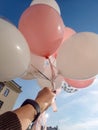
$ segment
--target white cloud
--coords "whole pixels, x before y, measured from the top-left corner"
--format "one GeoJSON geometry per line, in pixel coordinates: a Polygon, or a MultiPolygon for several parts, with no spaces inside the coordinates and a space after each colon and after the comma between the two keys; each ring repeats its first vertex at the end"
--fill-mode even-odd
{"type": "Polygon", "coordinates": [[[51,120],[51,116],[47,121],[47,125],[50,126],[51,126],[52,123],[52,126],[57,126],[55,125],[64,126],[64,124],[67,124],[65,123],[70,122],[70,118],[69,117],[62,119],[64,118],[60,119],[54,119],[56,120],[52,119],[51,120]]]}
{"type": "Polygon", "coordinates": [[[85,95],[78,96],[76,97],[75,95],[75,98],[71,98],[73,99],[64,103],[66,104],[64,104],[60,107],[59,108],[59,112],[60,110],[59,114],[61,112],[62,114],[62,111],[66,111],[70,110],[70,111],[77,106],[78,106],[78,107],[80,110],[80,112],[82,108],[85,113],[87,112],[87,114],[84,116],[86,117],[88,113],[90,115],[88,116],[97,116],[94,114],[97,114],[98,116],[97,112],[98,114],[98,91],[90,91],[85,95]]]}
{"type": "Polygon", "coordinates": [[[60,109],[58,110],[62,110],[61,111],[67,108],[74,106],[78,104],[78,106],[82,104],[82,105],[86,106],[89,101],[90,101],[88,96],[86,95],[80,95],[82,96],[78,96],[72,97],[72,98],[68,103],[68,101],[64,103],[66,104],[58,108],[60,109]]]}
{"type": "Polygon", "coordinates": [[[73,124],[66,125],[66,124],[62,126],[59,126],[60,130],[97,130],[98,128],[98,118],[94,118],[96,119],[91,119],[84,122],[82,122],[75,124],[71,125],[73,124]]]}
{"type": "Polygon", "coordinates": [[[94,91],[90,91],[89,94],[93,95],[98,97],[98,90],[92,90],[94,91]]]}
{"type": "Polygon", "coordinates": [[[93,105],[91,109],[91,116],[98,114],[98,103],[97,103],[93,105]]]}
{"type": "MultiPolygon", "coordinates": [[[[58,122],[59,126],[59,129],[62,130],[97,130],[98,128],[98,78],[97,78],[92,86],[84,89],[81,89],[77,92],[69,94],[71,93],[69,93],[63,92],[60,96],[60,101],[64,100],[62,105],[58,107],[59,114],[63,112],[64,112],[65,115],[65,119],[69,119],[65,121],[63,120],[60,121],[63,123],[59,124],[58,122]],[[89,117],[94,117],[92,118],[87,118],[89,117]],[[73,110],[75,110],[74,112],[73,114],[73,110]],[[82,111],[83,114],[81,114],[82,111]],[[75,114],[76,112],[76,116],[75,114]],[[73,122],[74,120],[74,124],[73,122]],[[80,114],[79,112],[80,111],[80,114]]],[[[64,115],[62,116],[63,118],[64,116],[64,115]]]]}

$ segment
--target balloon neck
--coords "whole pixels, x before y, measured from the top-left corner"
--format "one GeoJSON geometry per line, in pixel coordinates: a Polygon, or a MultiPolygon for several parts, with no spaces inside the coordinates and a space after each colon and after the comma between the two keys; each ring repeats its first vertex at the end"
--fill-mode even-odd
{"type": "Polygon", "coordinates": [[[47,59],[49,59],[49,56],[44,57],[47,59]]]}

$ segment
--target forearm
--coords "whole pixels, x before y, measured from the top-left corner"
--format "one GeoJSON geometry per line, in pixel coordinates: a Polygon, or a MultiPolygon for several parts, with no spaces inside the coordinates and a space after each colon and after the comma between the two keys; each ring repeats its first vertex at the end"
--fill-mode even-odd
{"type": "Polygon", "coordinates": [[[22,130],[26,130],[29,125],[32,121],[33,120],[36,113],[35,109],[29,104],[27,105],[26,105],[14,111],[14,112],[18,117],[20,121],[22,129],[22,130]]]}
{"type": "MultiPolygon", "coordinates": [[[[22,130],[26,130],[29,125],[35,118],[35,116],[37,113],[33,106],[30,104],[26,104],[28,105],[25,105],[14,111],[14,112],[18,117],[20,121],[22,129],[22,130]]],[[[46,102],[42,102],[38,97],[35,101],[37,102],[35,103],[38,103],[40,107],[40,112],[42,113],[47,107],[47,103],[46,102]]]]}
{"type": "MultiPolygon", "coordinates": [[[[39,113],[42,113],[44,111],[51,105],[54,95],[48,88],[44,88],[43,90],[39,92],[37,98],[36,97],[35,101],[39,109],[39,112],[38,110],[35,106],[35,105],[29,102],[29,105],[28,102],[22,104],[22,107],[19,108],[12,112],[6,113],[0,116],[0,130],[26,130],[31,122],[35,119],[36,119],[35,116],[38,117],[35,115],[39,115],[39,113]]],[[[34,104],[34,101],[33,102],[34,104]]]]}
{"type": "MultiPolygon", "coordinates": [[[[28,104],[29,105],[26,105],[14,111],[14,113],[16,113],[20,121],[22,126],[22,130],[28,129],[27,128],[29,125],[34,119],[36,114],[37,114],[36,111],[32,105],[28,104]]],[[[38,103],[40,107],[40,111],[41,113],[46,110],[49,106],[50,105],[46,102],[44,102],[39,98],[38,98],[34,100],[38,103]]]]}
{"type": "Polygon", "coordinates": [[[26,105],[22,107],[19,107],[21,108],[14,110],[16,111],[11,112],[7,112],[1,115],[0,118],[0,130],[25,130],[27,129],[29,125],[32,121],[34,118],[36,114],[36,112],[34,108],[29,104],[27,105],[26,105]]]}

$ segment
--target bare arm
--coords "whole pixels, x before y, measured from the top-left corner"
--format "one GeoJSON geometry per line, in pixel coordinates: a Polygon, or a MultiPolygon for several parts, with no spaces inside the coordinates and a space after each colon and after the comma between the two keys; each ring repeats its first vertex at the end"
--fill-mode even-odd
{"type": "MultiPolygon", "coordinates": [[[[35,115],[36,115],[36,111],[32,105],[28,104],[29,105],[26,105],[22,107],[21,107],[13,112],[18,116],[18,117],[21,123],[22,129],[22,130],[26,130],[26,129],[32,121],[33,120],[35,115]]],[[[39,105],[41,109],[41,113],[47,109],[51,104],[54,97],[54,94],[47,88],[45,88],[39,92],[38,95],[35,100],[39,105]]]]}

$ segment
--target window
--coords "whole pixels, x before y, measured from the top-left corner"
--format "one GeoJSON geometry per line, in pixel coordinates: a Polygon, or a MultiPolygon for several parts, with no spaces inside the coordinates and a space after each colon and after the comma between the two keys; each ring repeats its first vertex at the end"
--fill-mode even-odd
{"type": "Polygon", "coordinates": [[[10,91],[8,88],[4,91],[4,96],[7,97],[10,91]]]}
{"type": "Polygon", "coordinates": [[[2,107],[3,103],[4,102],[0,100],[0,109],[2,107]]]}
{"type": "Polygon", "coordinates": [[[2,82],[0,82],[0,93],[2,91],[4,87],[4,83],[2,82]]]}

